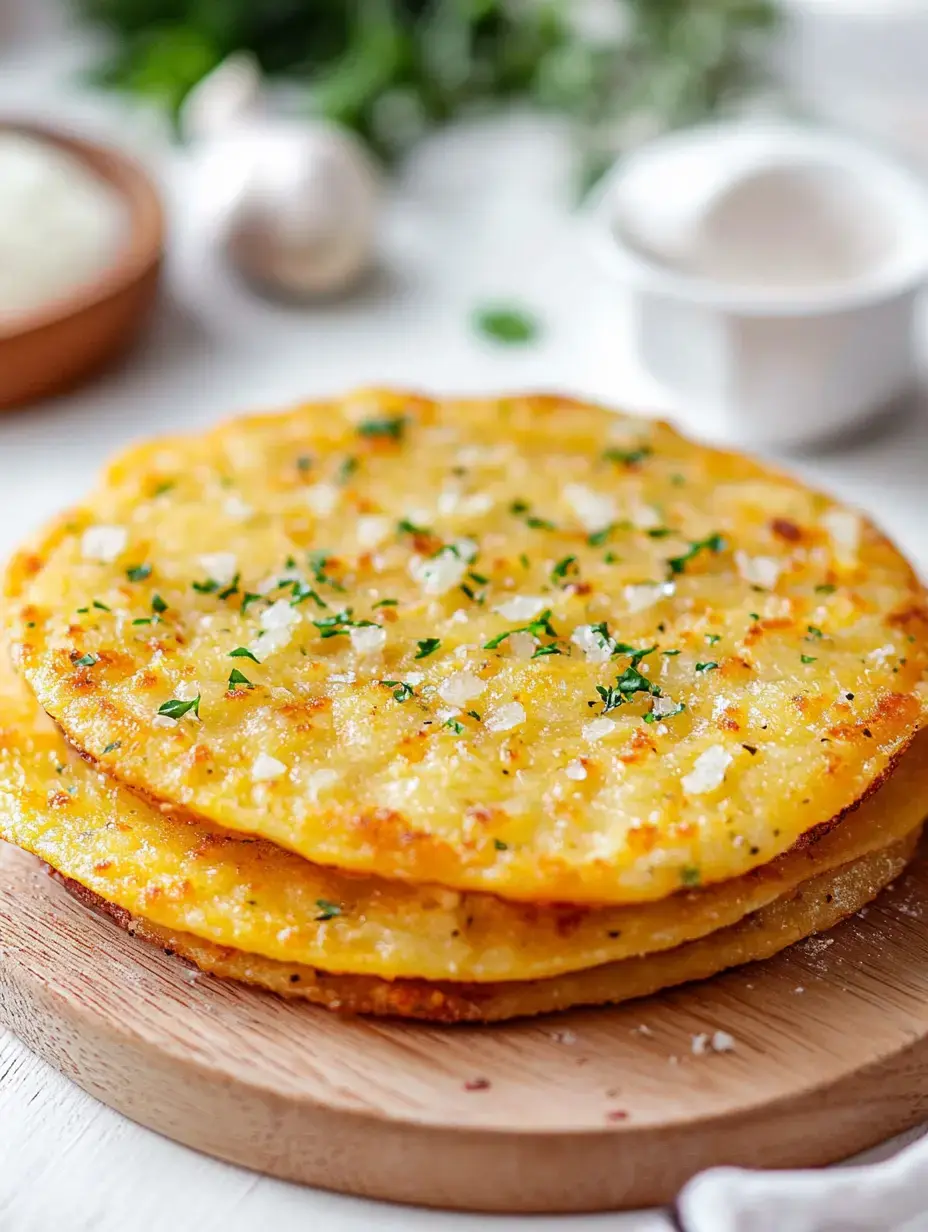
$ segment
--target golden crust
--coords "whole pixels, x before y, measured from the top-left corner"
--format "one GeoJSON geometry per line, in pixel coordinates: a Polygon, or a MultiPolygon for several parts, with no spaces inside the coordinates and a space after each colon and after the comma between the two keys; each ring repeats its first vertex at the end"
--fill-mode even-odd
{"type": "Polygon", "coordinates": [[[890,845],[913,831],[928,810],[928,737],[921,736],[883,789],[832,832],[730,882],[682,892],[654,903],[592,909],[568,904],[545,906],[337,872],[311,864],[265,842],[178,821],[149,806],[73,754],[21,683],[0,666],[0,837],[29,850],[94,893],[152,924],[274,959],[337,972],[471,982],[495,982],[547,977],[672,947],[730,925],[814,877],[890,845]]]}
{"type": "Polygon", "coordinates": [[[7,584],[16,605],[15,656],[40,701],[80,749],[134,789],[186,816],[270,840],[320,864],[526,899],[619,904],[661,899],[683,884],[724,882],[771,860],[849,810],[888,773],[922,721],[920,686],[928,660],[925,593],[897,550],[863,518],[748,459],[691,444],[663,424],[623,417],[554,397],[439,403],[412,395],[371,392],[281,415],[241,419],[207,434],[136,447],[114,463],[87,505],[53,527],[44,543],[16,562],[7,584]],[[109,565],[84,559],[84,531],[94,525],[126,530],[126,546],[109,565]],[[152,725],[163,702],[200,696],[199,723],[188,713],[171,729],[152,725]],[[533,598],[552,614],[530,641],[493,640],[526,623],[533,598]],[[218,553],[235,558],[236,587],[210,586],[206,566],[218,553]],[[284,636],[260,625],[271,600],[299,618],[284,636]],[[648,655],[619,649],[602,663],[596,633],[572,636],[605,620],[612,640],[648,655]],[[368,624],[321,636],[342,606],[368,624]],[[445,593],[430,593],[436,558],[454,583],[445,593]],[[228,688],[230,669],[238,667],[255,687],[228,688]],[[243,606],[244,598],[283,576],[289,581],[243,606]],[[658,687],[661,707],[686,706],[668,717],[650,712],[658,687]],[[449,700],[479,687],[448,720],[449,700]],[[371,657],[362,653],[365,637],[386,640],[371,657]],[[229,654],[250,646],[261,664],[229,654]],[[540,645],[565,652],[524,658],[540,645]],[[417,659],[429,637],[441,646],[417,659]],[[590,529],[609,512],[609,530],[590,529]],[[593,739],[587,723],[606,719],[593,739]]]}
{"type": "Polygon", "coordinates": [[[114,906],[75,883],[59,877],[74,896],[89,906],[110,915],[121,927],[214,975],[254,985],[286,997],[303,999],[338,1012],[393,1016],[445,1023],[500,1021],[582,1006],[612,1004],[650,995],[666,988],[707,978],[734,966],[768,958],[804,937],[830,928],[871,900],[902,871],[914,853],[918,839],[917,831],[901,842],[811,880],[737,924],[678,948],[545,980],[491,984],[431,983],[419,980],[385,980],[374,977],[331,974],[301,965],[280,963],[159,927],[114,906]]]}

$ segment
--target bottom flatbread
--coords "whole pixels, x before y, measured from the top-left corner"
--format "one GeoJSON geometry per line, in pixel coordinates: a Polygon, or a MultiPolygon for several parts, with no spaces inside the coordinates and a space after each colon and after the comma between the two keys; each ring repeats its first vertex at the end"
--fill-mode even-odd
{"type": "Polygon", "coordinates": [[[497,1021],[584,1006],[611,1004],[647,996],[669,987],[709,977],[734,966],[768,958],[803,938],[830,928],[865,905],[901,873],[915,852],[921,828],[899,842],[802,883],[795,891],[771,903],[736,924],[673,949],[541,980],[470,984],[327,973],[308,966],[285,963],[208,942],[190,934],[163,928],[113,905],[76,883],[54,873],[79,900],[108,914],[127,931],[188,960],[207,973],[253,985],[287,997],[300,998],[339,1012],[386,1015],[444,1023],[497,1021]]]}

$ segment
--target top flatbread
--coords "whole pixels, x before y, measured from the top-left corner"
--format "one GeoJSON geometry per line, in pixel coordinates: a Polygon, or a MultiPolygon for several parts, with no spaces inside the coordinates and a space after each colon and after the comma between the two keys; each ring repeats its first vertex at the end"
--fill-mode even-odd
{"type": "Polygon", "coordinates": [[[679,888],[738,876],[789,848],[803,833],[840,815],[885,775],[922,720],[919,687],[928,659],[928,625],[922,588],[897,550],[858,514],[752,461],[690,443],[666,426],[551,397],[435,402],[405,394],[367,392],[285,414],[236,420],[211,432],[138,446],[114,462],[85,505],[53,527],[12,573],[15,656],[38,699],[78,747],[136,790],[232,830],[263,836],[318,863],[530,899],[620,903],[659,898],[679,888]]]}

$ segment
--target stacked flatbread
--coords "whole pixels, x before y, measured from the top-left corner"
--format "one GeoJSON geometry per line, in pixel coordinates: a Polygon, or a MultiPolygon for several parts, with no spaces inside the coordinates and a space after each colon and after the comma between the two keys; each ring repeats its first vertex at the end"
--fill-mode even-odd
{"type": "Polygon", "coordinates": [[[745,458],[691,444],[667,426],[550,396],[434,401],[409,394],[368,391],[281,414],[239,419],[206,433],[136,446],[109,466],[84,504],[58,519],[12,561],[5,590],[10,664],[0,675],[0,836],[38,855],[86,902],[207,971],[338,1009],[440,1020],[489,1020],[635,997],[769,955],[859,909],[906,866],[928,808],[928,737],[919,736],[928,648],[926,594],[897,549],[857,513],[745,458]]]}

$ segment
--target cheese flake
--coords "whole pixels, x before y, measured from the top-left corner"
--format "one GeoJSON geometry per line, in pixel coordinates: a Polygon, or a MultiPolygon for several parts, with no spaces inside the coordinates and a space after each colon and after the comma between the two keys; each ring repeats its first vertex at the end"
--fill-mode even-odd
{"type": "Polygon", "coordinates": [[[231,552],[218,552],[201,555],[198,559],[200,566],[204,569],[208,577],[222,587],[226,587],[232,583],[237,571],[237,557],[231,552]]]}
{"type": "Polygon", "coordinates": [[[287,766],[276,758],[265,753],[260,753],[255,759],[252,765],[251,774],[252,780],[256,782],[264,782],[274,780],[287,772],[287,766]]]}
{"type": "Polygon", "coordinates": [[[522,724],[526,719],[526,712],[523,706],[517,701],[503,704],[487,714],[484,722],[487,729],[492,732],[501,732],[510,730],[522,724]]]}
{"type": "Polygon", "coordinates": [[[464,707],[469,702],[482,694],[486,687],[485,682],[473,672],[468,670],[462,670],[447,677],[439,686],[437,691],[442,700],[453,706],[464,707]]]}
{"type": "Polygon", "coordinates": [[[513,622],[522,621],[530,621],[542,611],[545,605],[545,598],[537,596],[515,595],[493,608],[494,612],[513,622]]]}
{"type": "Polygon", "coordinates": [[[718,788],[724,780],[727,769],[733,760],[733,755],[721,745],[712,745],[697,757],[689,774],[682,778],[681,784],[685,792],[690,795],[705,794],[718,788]]]}
{"type": "Polygon", "coordinates": [[[563,497],[586,530],[592,533],[603,530],[616,520],[616,504],[611,496],[598,493],[583,484],[567,484],[563,490],[563,497]]]}
{"type": "Polygon", "coordinates": [[[609,734],[616,726],[615,721],[606,717],[601,717],[590,721],[583,725],[581,732],[583,739],[591,743],[602,739],[609,734]]]}
{"type": "Polygon", "coordinates": [[[118,526],[98,525],[85,530],[81,539],[81,555],[84,560],[96,563],[108,564],[114,562],[124,550],[128,541],[128,532],[125,527],[118,526]]]}

